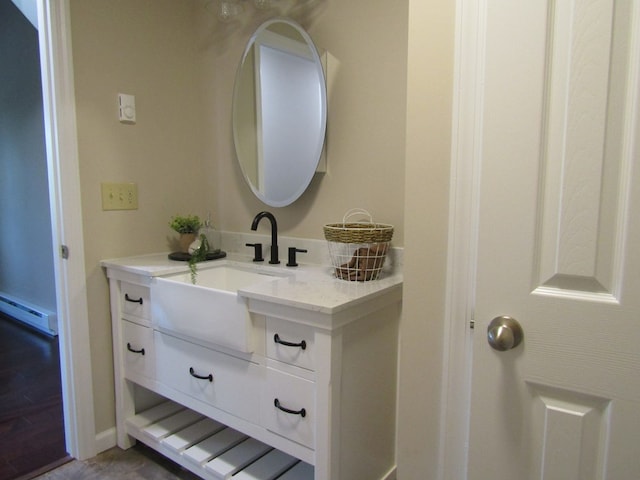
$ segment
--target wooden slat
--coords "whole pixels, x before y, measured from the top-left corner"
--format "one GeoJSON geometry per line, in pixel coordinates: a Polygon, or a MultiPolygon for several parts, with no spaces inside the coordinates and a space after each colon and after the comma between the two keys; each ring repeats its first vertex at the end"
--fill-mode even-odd
{"type": "Polygon", "coordinates": [[[223,480],[228,480],[235,474],[260,457],[272,450],[272,447],[252,438],[249,438],[216,458],[205,464],[204,469],[213,474],[215,478],[223,480]]]}
{"type": "Polygon", "coordinates": [[[235,475],[232,480],[272,480],[276,478],[281,474],[293,466],[299,460],[285,453],[278,450],[273,450],[235,475]]]}
{"type": "Polygon", "coordinates": [[[314,480],[314,467],[308,463],[300,461],[299,463],[278,478],[278,480],[314,480]]]}
{"type": "Polygon", "coordinates": [[[223,424],[209,418],[205,418],[167,437],[162,440],[162,444],[173,451],[180,452],[186,449],[225,428],[223,424]]]}
{"type": "Polygon", "coordinates": [[[185,450],[183,454],[184,458],[200,466],[234,446],[249,437],[241,433],[230,428],[226,428],[212,436],[207,438],[201,442],[185,450]]]}
{"type": "Polygon", "coordinates": [[[169,401],[158,405],[152,408],[138,414],[133,417],[128,419],[127,423],[134,428],[141,429],[151,424],[169,416],[179,411],[184,409],[184,407],[174,402],[169,401]]]}
{"type": "Polygon", "coordinates": [[[167,436],[183,429],[197,421],[203,418],[203,416],[191,410],[184,410],[165,418],[142,429],[145,435],[149,436],[155,440],[159,441],[167,436]]]}

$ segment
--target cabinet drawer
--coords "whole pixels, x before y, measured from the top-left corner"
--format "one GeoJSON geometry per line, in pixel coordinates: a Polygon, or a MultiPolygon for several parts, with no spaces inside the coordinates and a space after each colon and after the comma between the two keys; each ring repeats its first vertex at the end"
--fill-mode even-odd
{"type": "Polygon", "coordinates": [[[145,319],[149,319],[150,293],[149,289],[150,288],[125,282],[121,282],[121,297],[120,301],[121,305],[122,313],[126,315],[131,315],[145,319]]]}
{"type": "Polygon", "coordinates": [[[271,431],[310,448],[314,448],[315,426],[314,382],[273,369],[269,367],[266,374],[266,380],[261,408],[264,426],[271,431]]]}
{"type": "Polygon", "coordinates": [[[159,332],[154,333],[157,361],[157,379],[166,385],[227,412],[257,424],[259,423],[259,399],[261,378],[260,367],[254,363],[193,344],[159,332]]]}
{"type": "Polygon", "coordinates": [[[270,358],[310,370],[315,370],[315,352],[314,331],[312,327],[305,326],[276,318],[268,317],[266,324],[267,356],[270,358]]]}
{"type": "Polygon", "coordinates": [[[155,356],[153,338],[153,332],[151,328],[141,326],[122,319],[122,342],[125,377],[130,378],[131,374],[136,374],[143,375],[150,378],[154,378],[155,374],[155,356]]]}

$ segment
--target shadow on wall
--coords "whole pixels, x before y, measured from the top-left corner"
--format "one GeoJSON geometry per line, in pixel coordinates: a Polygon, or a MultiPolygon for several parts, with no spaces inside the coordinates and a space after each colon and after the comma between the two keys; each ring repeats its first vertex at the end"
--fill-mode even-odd
{"type": "MultiPolygon", "coordinates": [[[[243,45],[259,25],[268,19],[276,17],[286,17],[295,21],[308,30],[326,7],[329,0],[277,0],[272,7],[260,8],[254,6],[254,0],[240,0],[241,12],[225,21],[220,20],[219,15],[220,5],[224,0],[202,0],[203,7],[207,14],[207,36],[201,39],[201,48],[207,48],[211,47],[220,53],[225,52],[229,45],[236,45],[239,40],[243,45]]],[[[257,3],[269,3],[265,1],[257,3]]]]}

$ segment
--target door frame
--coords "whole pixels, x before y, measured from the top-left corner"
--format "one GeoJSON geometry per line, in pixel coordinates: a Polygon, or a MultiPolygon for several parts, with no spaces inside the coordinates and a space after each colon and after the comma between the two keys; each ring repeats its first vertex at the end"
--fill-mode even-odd
{"type": "Polygon", "coordinates": [[[86,281],[77,140],[69,0],[48,1],[37,0],[38,28],[43,96],[45,137],[53,241],[54,267],[59,335],[64,424],[67,453],[76,458],[82,460],[96,455],[96,442],[86,281]],[[63,258],[62,247],[68,248],[68,258],[63,258]]]}
{"type": "Polygon", "coordinates": [[[483,105],[482,89],[484,74],[485,48],[484,41],[486,29],[485,16],[487,5],[486,0],[456,0],[454,80],[452,111],[452,131],[449,210],[449,239],[447,265],[447,295],[445,321],[444,360],[445,365],[440,434],[442,478],[462,480],[467,479],[467,473],[471,388],[472,342],[474,314],[479,212],[479,191],[482,141],[483,105]]]}

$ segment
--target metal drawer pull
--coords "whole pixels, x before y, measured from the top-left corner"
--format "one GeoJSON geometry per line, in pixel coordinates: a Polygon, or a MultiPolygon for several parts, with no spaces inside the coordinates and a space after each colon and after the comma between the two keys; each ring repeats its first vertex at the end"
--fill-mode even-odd
{"type": "Polygon", "coordinates": [[[295,415],[299,415],[304,418],[306,415],[306,410],[307,409],[303,408],[297,411],[291,410],[281,406],[280,402],[276,397],[274,400],[274,406],[280,410],[286,413],[295,415]]]}
{"type": "Polygon", "coordinates": [[[145,350],[146,349],[142,348],[139,350],[132,348],[130,343],[127,343],[127,350],[133,353],[138,353],[144,356],[145,354],[145,350]]]}
{"type": "Polygon", "coordinates": [[[213,376],[212,374],[206,375],[208,376],[203,376],[196,374],[193,368],[194,367],[190,367],[189,372],[191,376],[198,379],[207,380],[210,382],[214,381],[213,380],[213,376]]]}
{"type": "Polygon", "coordinates": [[[141,306],[143,303],[143,299],[142,297],[138,299],[132,299],[131,296],[130,298],[126,292],[125,294],[125,300],[129,302],[135,303],[139,303],[141,306]]]}
{"type": "Polygon", "coordinates": [[[274,342],[286,346],[295,347],[299,347],[303,350],[305,350],[307,345],[305,340],[300,341],[302,342],[296,343],[288,342],[280,339],[279,335],[276,333],[274,336],[274,342]]]}

